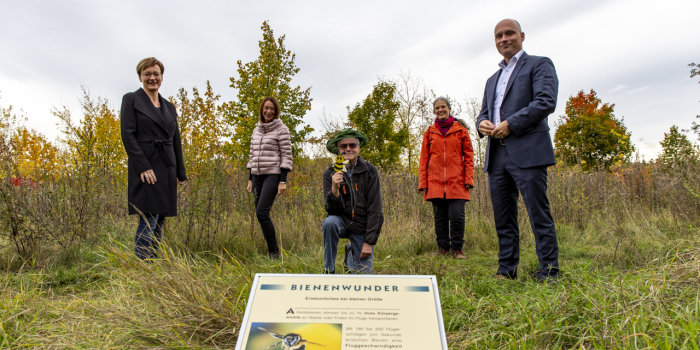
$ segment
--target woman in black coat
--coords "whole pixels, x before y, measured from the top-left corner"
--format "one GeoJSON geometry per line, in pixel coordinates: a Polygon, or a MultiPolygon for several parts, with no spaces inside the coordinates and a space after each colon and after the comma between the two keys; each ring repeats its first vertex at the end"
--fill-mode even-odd
{"type": "Polygon", "coordinates": [[[129,214],[139,214],[139,220],[135,238],[135,255],[141,259],[149,259],[156,258],[158,245],[161,239],[165,217],[177,215],[177,184],[183,184],[187,180],[185,171],[176,111],[174,105],[162,97],[158,92],[163,79],[164,65],[153,56],[140,61],[137,66],[137,74],[144,87],[124,95],[121,107],[121,134],[123,143],[128,156],[128,204],[129,214]]]}

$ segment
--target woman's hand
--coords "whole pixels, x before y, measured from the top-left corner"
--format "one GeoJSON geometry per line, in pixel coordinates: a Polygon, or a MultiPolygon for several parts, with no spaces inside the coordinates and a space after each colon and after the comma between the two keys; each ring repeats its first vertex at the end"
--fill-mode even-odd
{"type": "Polygon", "coordinates": [[[252,193],[252,180],[248,180],[247,187],[247,189],[246,187],[248,193],[252,193]]]}
{"type": "Polygon", "coordinates": [[[150,169],[145,171],[140,174],[141,181],[150,184],[154,184],[157,180],[155,174],[152,169],[150,169]]]}
{"type": "Polygon", "coordinates": [[[281,195],[285,193],[287,188],[286,183],[280,182],[278,185],[278,195],[281,195]]]}

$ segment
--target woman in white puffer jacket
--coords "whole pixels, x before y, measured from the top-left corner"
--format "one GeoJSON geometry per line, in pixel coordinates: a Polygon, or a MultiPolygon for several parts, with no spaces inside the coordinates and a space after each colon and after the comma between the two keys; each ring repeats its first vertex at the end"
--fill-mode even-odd
{"type": "Polygon", "coordinates": [[[288,172],[292,170],[292,150],[289,130],[279,118],[280,112],[280,105],[274,97],[265,97],[261,103],[258,126],[254,129],[251,139],[250,154],[247,168],[251,171],[247,187],[249,193],[255,191],[255,203],[256,215],[261,227],[268,249],[268,254],[271,259],[278,259],[281,253],[277,244],[275,228],[270,217],[270,210],[276,196],[286,191],[286,180],[288,172]]]}

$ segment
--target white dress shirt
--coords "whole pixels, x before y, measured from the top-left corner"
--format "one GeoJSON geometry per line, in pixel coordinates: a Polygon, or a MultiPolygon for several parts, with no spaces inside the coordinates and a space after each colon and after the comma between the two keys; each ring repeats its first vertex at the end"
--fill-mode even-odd
{"type": "Polygon", "coordinates": [[[506,90],[507,85],[511,75],[517,63],[524,52],[522,49],[512,57],[506,66],[505,59],[498,63],[501,69],[501,73],[498,79],[496,87],[496,92],[494,102],[494,118],[493,122],[496,127],[501,121],[501,107],[504,97],[506,90]]]}

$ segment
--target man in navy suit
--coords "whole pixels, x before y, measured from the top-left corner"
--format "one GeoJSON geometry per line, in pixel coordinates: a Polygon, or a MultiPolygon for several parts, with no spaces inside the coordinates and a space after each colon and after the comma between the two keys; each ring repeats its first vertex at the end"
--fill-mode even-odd
{"type": "Polygon", "coordinates": [[[497,24],[494,31],[497,50],[505,59],[499,63],[500,69],[487,80],[481,111],[476,123],[481,138],[488,135],[484,169],[487,173],[499,245],[497,278],[516,278],[519,259],[519,231],[517,219],[517,206],[518,192],[522,195],[534,234],[539,266],[535,276],[539,282],[557,276],[559,272],[557,239],[546,193],[547,187],[547,167],[556,163],[548,125],[548,115],[555,110],[558,88],[558,81],[553,64],[549,58],[529,55],[523,51],[522,46],[525,36],[518,22],[511,19],[504,19],[497,24]]]}

